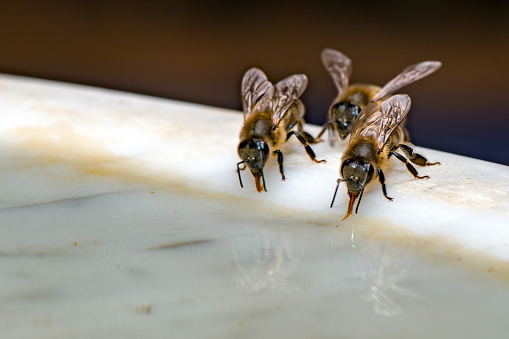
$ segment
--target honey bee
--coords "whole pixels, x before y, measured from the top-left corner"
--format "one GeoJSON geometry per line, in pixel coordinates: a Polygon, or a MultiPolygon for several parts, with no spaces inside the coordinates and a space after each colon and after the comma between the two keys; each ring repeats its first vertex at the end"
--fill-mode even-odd
{"type": "Polygon", "coordinates": [[[334,146],[338,134],[341,139],[345,139],[351,131],[354,123],[361,110],[369,103],[387,99],[389,94],[436,71],[442,64],[436,61],[426,61],[406,67],[400,74],[390,81],[382,88],[378,86],[366,84],[355,84],[349,85],[349,78],[352,72],[352,67],[351,60],[346,56],[340,52],[332,49],[324,49],[321,56],[323,64],[331,76],[338,90],[338,94],[329,109],[328,118],[322,129],[317,137],[318,140],[327,129],[330,146],[334,146]]]}
{"type": "Polygon", "coordinates": [[[426,166],[439,165],[439,162],[431,163],[423,156],[415,152],[408,142],[408,135],[401,125],[411,107],[411,101],[409,95],[395,95],[386,100],[372,103],[363,108],[353,126],[350,139],[342,159],[342,164],[340,168],[342,179],[338,179],[336,189],[330,207],[332,208],[340,182],[346,182],[349,196],[349,203],[347,213],[343,220],[352,214],[353,207],[355,200],[359,198],[356,209],[357,211],[365,188],[374,178],[378,177],[384,195],[389,201],[394,200],[387,195],[383,170],[392,155],[405,164],[409,172],[417,179],[430,178],[426,176],[419,176],[417,171],[410,162],[420,166],[426,166]],[[405,156],[398,153],[399,148],[405,156]]]}
{"type": "Polygon", "coordinates": [[[309,144],[316,143],[315,139],[302,129],[303,119],[305,111],[304,105],[299,99],[307,85],[307,77],[302,74],[292,75],[280,81],[275,85],[268,81],[266,75],[260,70],[255,67],[246,72],[243,78],[241,88],[241,94],[244,116],[244,123],[240,133],[240,142],[238,148],[238,154],[242,160],[237,165],[237,171],[241,187],[243,187],[240,171],[246,169],[246,163],[255,179],[256,188],[259,193],[266,188],[263,169],[270,154],[276,155],[282,180],[286,180],[283,170],[283,155],[280,148],[292,135],[296,136],[305,149],[312,161],[319,163],[325,162],[325,160],[317,160],[314,152],[309,144]],[[239,166],[244,163],[243,169],[239,166]]]}

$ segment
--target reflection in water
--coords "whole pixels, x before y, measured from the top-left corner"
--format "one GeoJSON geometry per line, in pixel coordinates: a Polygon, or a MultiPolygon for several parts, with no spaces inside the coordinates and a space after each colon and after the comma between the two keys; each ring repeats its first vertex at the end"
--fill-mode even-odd
{"type": "Polygon", "coordinates": [[[303,233],[303,227],[279,226],[259,227],[248,230],[241,236],[234,238],[232,242],[233,255],[238,271],[237,283],[252,293],[266,289],[282,292],[299,292],[307,279],[312,279],[315,283],[324,283],[334,290],[349,296],[356,295],[369,302],[376,315],[393,316],[403,313],[403,308],[399,302],[402,296],[416,297],[416,293],[408,291],[398,285],[404,276],[410,263],[412,239],[410,235],[402,235],[402,231],[392,232],[388,230],[381,235],[372,233],[367,237],[366,232],[373,232],[372,227],[348,222],[351,227],[351,233],[348,225],[341,228],[326,228],[306,227],[303,233]],[[373,237],[379,240],[374,241],[373,237]]]}
{"type": "Polygon", "coordinates": [[[350,288],[357,290],[363,299],[367,300],[373,304],[373,309],[376,314],[387,316],[394,316],[402,313],[403,309],[399,302],[399,295],[416,295],[398,286],[397,283],[404,275],[410,260],[409,248],[411,248],[411,236],[400,237],[398,246],[392,246],[387,242],[388,232],[380,242],[362,241],[362,234],[355,234],[355,223],[353,223],[349,245],[345,246],[344,240],[337,238],[331,242],[332,252],[336,262],[335,271],[337,276],[342,283],[350,288]]]}
{"type": "Polygon", "coordinates": [[[287,292],[294,292],[300,289],[297,284],[289,280],[289,276],[297,269],[299,261],[303,255],[304,251],[301,242],[304,239],[298,239],[289,231],[284,232],[284,227],[280,226],[264,227],[246,235],[235,239],[232,245],[233,253],[239,272],[239,283],[244,287],[252,291],[256,291],[264,289],[275,289],[287,292]]]}

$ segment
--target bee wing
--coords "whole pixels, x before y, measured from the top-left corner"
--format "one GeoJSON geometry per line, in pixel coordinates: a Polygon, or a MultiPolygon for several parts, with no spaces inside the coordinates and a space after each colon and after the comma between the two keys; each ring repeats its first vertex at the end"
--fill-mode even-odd
{"type": "Polygon", "coordinates": [[[435,61],[426,61],[413,65],[409,66],[403,70],[400,74],[393,79],[384,86],[379,93],[376,94],[374,98],[372,98],[371,102],[377,101],[401,88],[426,76],[434,72],[441,67],[441,62],[435,61]]]}
{"type": "Polygon", "coordinates": [[[378,150],[381,150],[391,134],[405,118],[409,111],[411,104],[410,96],[404,95],[395,95],[379,104],[377,103],[372,103],[364,107],[356,120],[352,129],[350,140],[354,140],[358,138],[369,137],[373,137],[376,141],[378,150]]]}
{"type": "Polygon", "coordinates": [[[324,49],[321,55],[322,61],[326,69],[331,76],[337,88],[340,95],[345,91],[349,84],[349,78],[352,72],[352,64],[350,59],[346,56],[340,52],[332,49],[324,49]]]}
{"type": "Polygon", "coordinates": [[[268,80],[264,72],[259,69],[255,68],[250,68],[245,74],[242,80],[241,89],[241,95],[244,115],[244,119],[250,114],[257,103],[266,93],[271,91],[273,86],[268,80]]]}
{"type": "Polygon", "coordinates": [[[278,82],[275,86],[270,103],[273,114],[273,121],[274,125],[278,125],[290,106],[300,97],[306,88],[308,80],[304,74],[296,74],[288,77],[278,82]]]}

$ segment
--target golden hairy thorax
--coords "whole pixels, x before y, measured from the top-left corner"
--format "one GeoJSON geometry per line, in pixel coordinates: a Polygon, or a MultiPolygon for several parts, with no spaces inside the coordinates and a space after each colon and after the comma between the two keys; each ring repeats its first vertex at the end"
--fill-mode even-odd
{"type": "Polygon", "coordinates": [[[241,131],[240,136],[240,140],[246,140],[257,139],[265,141],[268,145],[272,144],[270,136],[272,132],[273,121],[271,112],[256,112],[249,115],[246,120],[241,131]]]}
{"type": "Polygon", "coordinates": [[[268,111],[254,112],[249,115],[246,120],[241,131],[240,136],[240,140],[255,139],[263,140],[272,148],[277,148],[286,141],[287,129],[292,123],[303,118],[304,114],[304,104],[299,100],[290,106],[278,125],[274,129],[273,115],[273,111],[268,111]]]}
{"type": "Polygon", "coordinates": [[[376,142],[374,138],[370,136],[362,138],[350,141],[347,148],[344,153],[342,159],[342,163],[348,159],[372,164],[376,167],[380,167],[382,164],[383,156],[377,152],[376,142]]]}
{"type": "Polygon", "coordinates": [[[354,84],[349,86],[347,90],[336,100],[339,102],[348,102],[354,105],[356,105],[362,108],[369,104],[371,100],[381,89],[381,87],[375,85],[363,84],[354,84]]]}

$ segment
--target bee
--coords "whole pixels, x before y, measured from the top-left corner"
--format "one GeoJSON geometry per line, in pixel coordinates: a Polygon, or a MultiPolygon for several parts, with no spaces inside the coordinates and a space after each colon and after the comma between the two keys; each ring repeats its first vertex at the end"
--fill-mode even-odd
{"type": "Polygon", "coordinates": [[[318,140],[327,129],[328,132],[329,142],[332,147],[337,139],[337,134],[343,141],[350,133],[354,123],[361,110],[369,103],[387,99],[389,94],[436,71],[442,64],[436,61],[426,61],[406,67],[400,74],[390,81],[382,88],[378,86],[366,84],[355,84],[349,85],[349,78],[352,72],[352,67],[351,60],[346,56],[340,52],[332,49],[326,49],[322,51],[321,57],[323,64],[331,76],[338,90],[338,94],[329,109],[328,118],[322,129],[317,137],[318,140]]]}
{"type": "Polygon", "coordinates": [[[238,148],[238,154],[242,160],[237,165],[237,171],[241,187],[243,187],[240,171],[245,169],[247,165],[254,177],[257,191],[266,190],[265,180],[263,170],[270,154],[276,155],[282,180],[286,180],[283,170],[283,156],[280,147],[294,134],[305,149],[312,161],[319,163],[325,162],[325,160],[317,160],[314,152],[309,145],[316,143],[315,139],[303,130],[303,118],[305,111],[304,105],[299,99],[307,85],[307,77],[302,74],[292,75],[280,81],[275,85],[268,81],[266,75],[260,70],[255,67],[246,72],[243,78],[241,88],[241,94],[244,116],[244,123],[240,133],[240,142],[238,148]]]}
{"type": "Polygon", "coordinates": [[[410,162],[420,166],[426,166],[439,165],[439,162],[431,163],[423,156],[415,152],[410,144],[408,135],[401,125],[407,115],[411,105],[411,101],[409,95],[395,95],[386,100],[372,103],[363,108],[353,125],[350,139],[343,156],[340,171],[342,178],[337,180],[337,186],[330,207],[332,208],[340,182],[346,182],[349,198],[348,210],[343,220],[352,214],[353,207],[356,199],[359,198],[356,209],[357,213],[361,198],[367,184],[377,177],[382,187],[383,194],[390,201],[394,200],[387,195],[383,170],[391,156],[395,157],[406,165],[407,170],[417,179],[428,179],[430,176],[419,176],[417,171],[410,162]],[[397,152],[399,148],[405,156],[397,152]]]}

